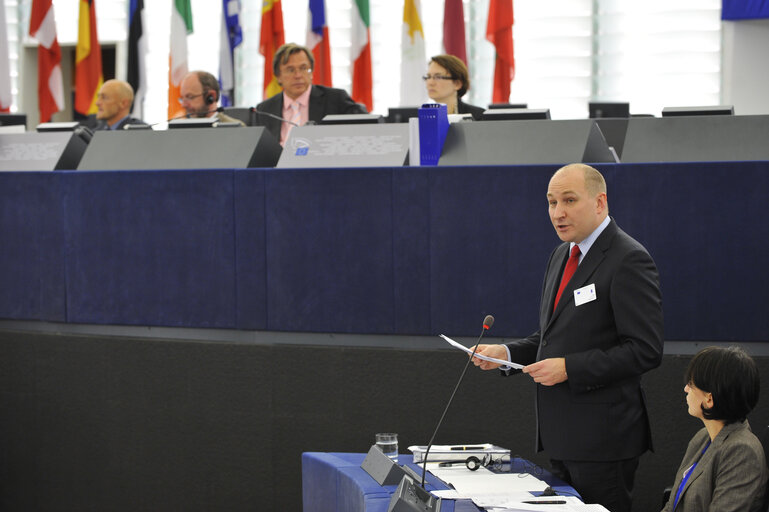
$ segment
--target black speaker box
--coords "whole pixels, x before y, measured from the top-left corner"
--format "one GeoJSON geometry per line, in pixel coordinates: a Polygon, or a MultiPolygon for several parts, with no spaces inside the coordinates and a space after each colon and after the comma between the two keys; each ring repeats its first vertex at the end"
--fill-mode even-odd
{"type": "Polygon", "coordinates": [[[242,127],[238,128],[203,128],[160,131],[148,130],[104,131],[96,132],[93,139],[81,161],[78,170],[147,170],[170,169],[208,169],[266,167],[274,167],[281,155],[281,148],[274,136],[262,127],[242,127]]]}
{"type": "Polygon", "coordinates": [[[753,116],[706,116],[651,118],[631,118],[628,123],[622,155],[622,163],[658,162],[721,161],[742,161],[769,160],[769,115],[757,115],[753,116]]]}
{"type": "Polygon", "coordinates": [[[465,123],[455,123],[450,126],[444,145],[443,152],[438,165],[443,166],[486,165],[554,164],[559,165],[578,162],[592,163],[615,162],[615,158],[597,124],[592,120],[544,120],[488,121],[465,123]]]}
{"type": "Polygon", "coordinates": [[[82,128],[74,131],[60,132],[30,132],[14,134],[0,134],[0,170],[7,171],[37,171],[76,170],[91,139],[90,131],[82,128]]]}

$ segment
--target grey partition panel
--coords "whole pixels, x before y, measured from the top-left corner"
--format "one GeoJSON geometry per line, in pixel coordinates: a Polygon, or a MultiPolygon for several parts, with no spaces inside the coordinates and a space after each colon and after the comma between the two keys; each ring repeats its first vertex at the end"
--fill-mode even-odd
{"type": "Polygon", "coordinates": [[[365,167],[383,167],[402,166],[406,161],[409,148],[409,128],[407,124],[358,124],[354,125],[307,125],[292,129],[277,166],[282,168],[365,167]]]}
{"type": "Polygon", "coordinates": [[[724,161],[769,160],[769,116],[765,115],[755,116],[707,116],[652,118],[634,118],[629,121],[621,160],[628,163],[651,162],[724,161]]]}
{"type": "Polygon", "coordinates": [[[105,131],[96,132],[93,139],[81,161],[78,170],[109,170],[212,169],[259,167],[273,167],[280,156],[281,148],[274,136],[262,127],[231,127],[225,128],[198,128],[182,130],[155,131],[151,130],[105,131]]]}
{"type": "Polygon", "coordinates": [[[614,158],[601,131],[593,120],[543,120],[487,121],[463,123],[455,123],[450,126],[439,164],[456,166],[467,165],[544,164],[561,164],[575,162],[615,162],[614,158]]]}
{"type": "Polygon", "coordinates": [[[75,170],[79,163],[88,145],[90,138],[90,133],[82,129],[75,132],[51,132],[43,133],[31,132],[15,134],[0,134],[0,171],[36,171],[75,170]]]}

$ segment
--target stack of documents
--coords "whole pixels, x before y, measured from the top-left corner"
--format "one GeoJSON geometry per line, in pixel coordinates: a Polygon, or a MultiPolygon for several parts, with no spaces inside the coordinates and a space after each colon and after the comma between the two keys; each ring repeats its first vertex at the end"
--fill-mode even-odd
{"type": "Polygon", "coordinates": [[[484,468],[472,472],[463,465],[447,467],[439,467],[438,463],[428,462],[427,469],[454,489],[442,491],[432,491],[433,495],[447,499],[470,499],[478,506],[491,512],[542,511],[543,504],[547,504],[547,512],[609,512],[602,505],[586,505],[578,498],[571,496],[536,496],[548,487],[547,483],[528,473],[496,473],[484,468]]]}

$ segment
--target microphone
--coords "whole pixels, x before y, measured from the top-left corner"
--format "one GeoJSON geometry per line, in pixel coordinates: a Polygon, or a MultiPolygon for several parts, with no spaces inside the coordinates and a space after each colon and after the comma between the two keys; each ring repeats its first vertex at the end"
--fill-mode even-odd
{"type": "Polygon", "coordinates": [[[492,315],[487,315],[484,320],[482,330],[476,343],[473,351],[469,358],[460,376],[441,416],[429,442],[426,449],[423,462],[423,467],[421,479],[421,485],[422,489],[425,489],[425,483],[426,467],[429,453],[436,435],[449,408],[460,385],[468,368],[470,363],[476,352],[479,344],[485,332],[492,327],[495,319],[492,315]]]}
{"type": "MultiPolygon", "coordinates": [[[[280,121],[291,125],[295,127],[301,126],[299,124],[289,120],[285,119],[280,116],[267,112],[259,110],[255,107],[250,107],[250,110],[258,115],[263,115],[280,121]]],[[[310,124],[310,122],[307,123],[310,124]]]]}

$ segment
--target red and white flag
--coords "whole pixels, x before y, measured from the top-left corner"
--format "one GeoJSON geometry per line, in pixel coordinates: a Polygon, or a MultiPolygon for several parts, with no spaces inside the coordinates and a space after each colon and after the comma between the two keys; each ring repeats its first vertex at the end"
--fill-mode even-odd
{"type": "Polygon", "coordinates": [[[52,0],[33,0],[31,8],[29,34],[38,41],[38,99],[40,115],[40,122],[46,122],[50,121],[52,114],[64,109],[63,81],[60,63],[61,59],[61,53],[56,34],[56,27],[52,0]]]}

